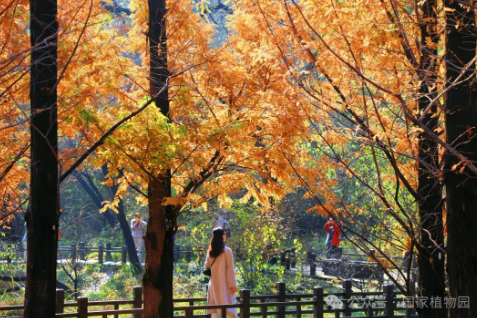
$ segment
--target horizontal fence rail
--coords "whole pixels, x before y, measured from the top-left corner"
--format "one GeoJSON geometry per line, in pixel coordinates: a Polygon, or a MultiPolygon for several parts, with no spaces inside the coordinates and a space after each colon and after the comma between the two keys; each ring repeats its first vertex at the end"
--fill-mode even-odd
{"type": "MultiPolygon", "coordinates": [[[[299,318],[306,317],[321,318],[332,317],[336,318],[363,317],[398,318],[402,317],[411,318],[418,317],[413,308],[413,303],[408,301],[399,293],[394,291],[394,285],[385,285],[382,292],[352,292],[352,280],[344,280],[342,293],[324,293],[323,287],[315,287],[312,294],[291,294],[286,292],[286,284],[282,282],[276,283],[276,293],[267,295],[251,295],[249,290],[241,290],[235,304],[221,304],[207,305],[205,297],[173,299],[175,318],[192,318],[211,317],[205,312],[209,309],[218,309],[220,318],[226,318],[226,308],[238,308],[240,318],[261,317],[272,317],[283,318],[292,316],[299,318]]],[[[56,301],[56,317],[75,317],[79,318],[94,317],[127,317],[141,318],[143,313],[143,292],[142,287],[133,287],[133,299],[127,300],[90,301],[85,297],[81,297],[75,302],[65,302],[65,292],[58,289],[56,301]],[[103,307],[100,311],[97,307],[103,307]]],[[[0,306],[0,317],[21,317],[24,305],[11,305],[9,306],[0,306]]]]}
{"type": "MultiPolygon", "coordinates": [[[[84,262],[87,263],[88,261],[102,264],[108,262],[126,264],[128,255],[126,244],[119,247],[112,247],[112,243],[100,244],[97,246],[88,246],[81,242],[78,244],[72,244],[69,246],[58,246],[58,261],[84,262]],[[119,257],[115,257],[112,255],[119,255],[119,257]]],[[[8,253],[0,259],[9,263],[14,262],[24,262],[24,247],[19,244],[11,244],[9,249],[11,253],[8,253]]],[[[140,253],[138,251],[138,256],[144,258],[145,254],[144,248],[140,253]]]]}
{"type": "MultiPolygon", "coordinates": [[[[373,261],[373,257],[365,254],[349,253],[343,253],[340,249],[338,253],[327,253],[326,259],[319,258],[317,253],[309,250],[301,260],[302,269],[306,268],[306,274],[313,277],[317,275],[318,265],[326,275],[346,277],[355,277],[362,278],[365,276],[380,278],[383,274],[378,263],[373,261]]],[[[88,246],[83,242],[79,242],[78,244],[74,243],[68,246],[58,246],[58,256],[59,261],[83,262],[87,263],[90,262],[103,264],[109,262],[116,264],[127,264],[127,250],[126,245],[118,247],[113,247],[111,243],[101,244],[97,246],[88,246]]],[[[291,248],[276,254],[279,264],[289,270],[297,269],[297,257],[296,248],[291,248]]],[[[196,250],[182,249],[177,244],[174,249],[174,263],[182,259],[189,263],[193,257],[199,257],[206,252],[196,250]]],[[[4,261],[10,262],[14,261],[18,262],[22,262],[24,249],[21,244],[10,244],[10,249],[11,253],[3,257],[4,261]]],[[[388,258],[397,266],[401,268],[407,268],[406,263],[406,257],[392,256],[388,258]]],[[[379,261],[386,261],[385,257],[378,256],[374,257],[379,261]]],[[[138,255],[143,259],[145,255],[145,249],[138,255]]]]}

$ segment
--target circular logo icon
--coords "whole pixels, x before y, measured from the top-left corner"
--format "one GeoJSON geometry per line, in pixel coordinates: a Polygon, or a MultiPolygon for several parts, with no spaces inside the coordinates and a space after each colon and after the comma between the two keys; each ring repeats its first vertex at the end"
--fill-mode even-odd
{"type": "Polygon", "coordinates": [[[329,295],[325,297],[325,301],[327,305],[332,307],[334,309],[342,309],[344,305],[342,301],[335,295],[329,295]]]}

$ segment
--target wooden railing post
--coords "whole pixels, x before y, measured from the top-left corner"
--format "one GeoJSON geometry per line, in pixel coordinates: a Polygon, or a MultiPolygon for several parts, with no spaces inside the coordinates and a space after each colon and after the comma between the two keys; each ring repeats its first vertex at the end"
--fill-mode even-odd
{"type": "Polygon", "coordinates": [[[344,304],[344,315],[347,316],[351,316],[351,310],[350,301],[352,294],[352,281],[349,279],[347,279],[343,281],[344,294],[345,293],[343,302],[344,304]]]}
{"type": "Polygon", "coordinates": [[[98,261],[101,265],[103,262],[103,250],[104,248],[102,243],[98,245],[98,261]]]}
{"type": "Polygon", "coordinates": [[[369,305],[367,308],[367,318],[373,318],[373,309],[372,305],[369,305]]]}
{"type": "MultiPolygon", "coordinates": [[[[114,306],[114,310],[119,310],[119,303],[115,303],[114,306]]],[[[115,318],[119,318],[119,314],[115,314],[114,317],[115,318]]]]}
{"type": "Polygon", "coordinates": [[[241,290],[240,293],[240,295],[242,303],[240,314],[240,317],[243,318],[250,318],[250,290],[241,290]]]}
{"type": "Polygon", "coordinates": [[[262,306],[261,309],[262,318],[267,318],[268,316],[268,309],[266,305],[264,306],[262,306]]]}
{"type": "Polygon", "coordinates": [[[286,250],[286,259],[285,257],[286,263],[286,270],[290,270],[291,268],[291,254],[289,249],[287,252],[286,250]]]}
{"type": "MultiPolygon", "coordinates": [[[[286,302],[286,283],[284,282],[277,282],[276,285],[277,292],[278,298],[278,302],[286,302]]],[[[285,316],[286,305],[280,305],[278,309],[278,318],[284,318],[285,316]]]]}
{"type": "MultiPolygon", "coordinates": [[[[302,311],[301,304],[298,304],[296,307],[296,318],[301,318],[302,316],[301,309],[302,311]]],[[[297,297],[296,300],[298,302],[302,301],[301,300],[301,297],[297,297]]]]}
{"type": "Polygon", "coordinates": [[[109,242],[107,243],[106,244],[106,261],[112,261],[111,250],[112,252],[111,243],[109,242]]]}
{"type": "Polygon", "coordinates": [[[78,314],[78,318],[87,318],[88,316],[88,298],[86,297],[79,297],[78,300],[78,309],[77,307],[78,314]]]}
{"type": "Polygon", "coordinates": [[[281,251],[280,258],[280,264],[282,267],[285,266],[286,262],[286,253],[284,250],[282,253],[281,251]]]}
{"type": "Polygon", "coordinates": [[[85,260],[86,249],[85,244],[84,242],[80,242],[79,252],[80,258],[81,260],[85,260]]]}
{"type": "Polygon", "coordinates": [[[290,256],[291,260],[291,268],[296,268],[296,248],[293,248],[292,247],[290,256]]]}
{"type": "Polygon", "coordinates": [[[122,264],[126,264],[127,251],[127,247],[126,245],[122,245],[122,254],[121,252],[122,259],[121,257],[122,264]]]}
{"type": "Polygon", "coordinates": [[[70,249],[70,256],[72,263],[75,263],[76,259],[76,244],[74,243],[72,243],[70,249]]]}
{"type": "Polygon", "coordinates": [[[173,251],[173,262],[176,263],[179,261],[180,253],[180,246],[176,244],[174,244],[173,251]]]}
{"type": "Polygon", "coordinates": [[[316,277],[316,253],[312,252],[309,252],[309,258],[310,272],[310,276],[314,277],[315,275],[316,277]]]}
{"type": "Polygon", "coordinates": [[[313,318],[323,318],[324,313],[323,312],[323,306],[324,300],[323,291],[323,287],[315,287],[314,290],[314,299],[313,297],[314,303],[314,311],[313,318]]]}
{"type": "MultiPolygon", "coordinates": [[[[185,310],[185,317],[188,318],[192,317],[193,315],[193,310],[191,309],[187,309],[189,310],[185,310]]],[[[194,306],[194,301],[189,301],[189,306],[192,307],[194,306]]]]}
{"type": "Polygon", "coordinates": [[[64,297],[65,293],[64,290],[60,289],[56,289],[56,313],[64,313],[64,297]]]}
{"type": "Polygon", "coordinates": [[[186,261],[188,264],[191,260],[191,251],[187,250],[189,251],[186,251],[186,261]]]}
{"type": "MultiPolygon", "coordinates": [[[[143,290],[141,286],[136,286],[133,288],[134,294],[134,299],[133,308],[142,308],[142,300],[143,290]]],[[[141,318],[143,317],[142,313],[135,313],[134,316],[134,318],[141,318]]]]}
{"type": "Polygon", "coordinates": [[[388,284],[384,286],[383,291],[384,296],[385,300],[385,309],[384,311],[387,318],[394,318],[394,299],[393,301],[394,295],[394,290],[393,292],[394,287],[392,284],[388,284]]]}

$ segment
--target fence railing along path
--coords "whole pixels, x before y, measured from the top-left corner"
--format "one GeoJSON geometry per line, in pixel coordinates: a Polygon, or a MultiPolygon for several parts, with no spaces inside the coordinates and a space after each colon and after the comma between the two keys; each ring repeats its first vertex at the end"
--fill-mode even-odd
{"type": "MultiPolygon", "coordinates": [[[[87,246],[83,241],[78,244],[72,244],[69,246],[58,246],[58,262],[73,261],[71,262],[97,263],[104,264],[102,263],[121,264],[126,264],[128,256],[126,244],[120,247],[113,247],[111,243],[101,244],[97,246],[87,246]],[[95,254],[93,259],[90,254],[95,254]]],[[[13,253],[4,257],[4,261],[9,262],[24,262],[23,255],[24,249],[22,245],[17,245],[11,244],[10,249],[13,253]]],[[[140,258],[144,259],[145,252],[144,250],[138,254],[140,258]]]]}
{"type": "MultiPolygon", "coordinates": [[[[58,246],[58,260],[62,262],[70,260],[76,262],[108,264],[127,264],[127,250],[126,245],[119,247],[112,247],[112,243],[100,244],[97,246],[87,246],[83,241],[78,244],[74,243],[68,246],[58,246]]],[[[316,276],[318,267],[323,267],[323,259],[317,258],[317,253],[313,251],[308,251],[300,266],[307,269],[307,273],[311,276],[316,276]]],[[[290,248],[279,253],[279,263],[288,270],[296,268],[297,264],[296,249],[290,248]]],[[[364,263],[359,266],[369,266],[375,271],[379,266],[375,264],[366,265],[369,256],[364,254],[348,253],[339,253],[343,258],[356,263],[364,263]]],[[[192,258],[199,251],[192,251],[189,249],[182,249],[177,244],[174,250],[174,263],[183,258],[186,262],[190,262],[192,258]]],[[[22,245],[10,245],[10,248],[14,254],[8,257],[4,260],[8,262],[17,261],[23,262],[23,252],[24,250],[22,245]]],[[[404,257],[391,256],[395,264],[401,265],[403,261],[404,257]]],[[[144,255],[145,251],[141,251],[140,259],[144,259],[144,255]]]]}
{"type": "MultiPolygon", "coordinates": [[[[351,280],[344,280],[343,285],[343,292],[337,293],[324,293],[323,287],[315,287],[312,294],[291,294],[286,292],[286,284],[282,282],[277,283],[275,294],[265,295],[251,295],[249,289],[241,290],[236,304],[205,305],[206,297],[174,299],[175,318],[194,318],[211,317],[204,312],[208,309],[221,309],[220,318],[226,318],[226,308],[238,308],[240,318],[261,317],[272,317],[283,318],[292,316],[299,318],[305,317],[322,318],[328,317],[341,318],[357,318],[361,317],[388,318],[413,318],[418,317],[409,303],[395,291],[393,285],[385,285],[382,292],[353,292],[351,280]]],[[[142,287],[133,287],[134,298],[130,300],[89,301],[87,297],[80,297],[76,302],[65,302],[65,294],[63,290],[57,290],[56,311],[56,317],[70,317],[85,318],[95,316],[104,317],[122,317],[127,316],[137,318],[141,318],[143,311],[142,287]],[[119,308],[127,306],[131,308],[119,308]],[[102,311],[97,309],[103,307],[102,311]]],[[[22,305],[16,306],[0,306],[0,317],[12,313],[19,318],[23,309],[22,305]]]]}
{"type": "MultiPolygon", "coordinates": [[[[127,263],[128,254],[126,245],[122,245],[121,247],[113,247],[111,243],[101,244],[97,246],[87,246],[83,241],[78,244],[74,243],[68,246],[58,246],[58,261],[77,261],[89,263],[99,263],[101,264],[109,262],[115,264],[119,263],[123,264],[127,263]]],[[[21,244],[10,244],[9,247],[12,253],[5,256],[1,260],[8,262],[24,262],[23,256],[24,248],[21,244]]],[[[193,251],[185,249],[181,249],[177,245],[174,251],[174,262],[177,262],[182,256],[188,262],[192,260],[193,251]]],[[[138,254],[142,260],[145,256],[145,249],[138,254]]]]}

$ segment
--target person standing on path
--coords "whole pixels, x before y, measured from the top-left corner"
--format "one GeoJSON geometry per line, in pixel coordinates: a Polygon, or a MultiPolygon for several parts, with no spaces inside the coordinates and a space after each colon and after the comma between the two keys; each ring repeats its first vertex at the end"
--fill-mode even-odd
{"type": "Polygon", "coordinates": [[[135,213],[134,218],[131,222],[131,226],[132,234],[136,249],[138,252],[138,256],[140,257],[144,246],[143,233],[144,229],[146,228],[147,224],[145,221],[141,220],[141,217],[139,213],[135,213]]]}
{"type": "Polygon", "coordinates": [[[328,248],[327,254],[329,259],[330,258],[335,258],[336,254],[338,254],[338,251],[340,242],[340,238],[341,230],[340,228],[332,218],[331,217],[327,223],[326,223],[324,227],[327,232],[328,232],[328,236],[326,240],[326,244],[328,248]]]}
{"type": "MultiPolygon", "coordinates": [[[[207,305],[226,304],[235,304],[236,298],[235,294],[237,291],[236,276],[234,268],[234,263],[232,250],[225,245],[226,237],[224,230],[221,228],[214,228],[212,237],[206,257],[205,268],[211,268],[211,273],[207,295],[207,305]]],[[[222,313],[221,309],[210,309],[206,312],[212,314],[212,318],[217,318],[221,317],[222,313]]],[[[237,312],[236,308],[227,308],[226,313],[227,317],[237,317],[237,312]]]]}

